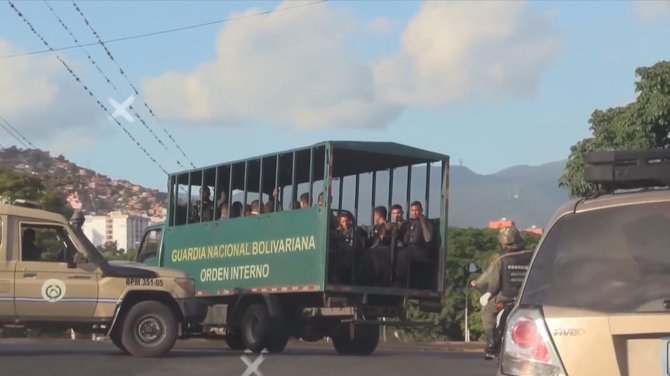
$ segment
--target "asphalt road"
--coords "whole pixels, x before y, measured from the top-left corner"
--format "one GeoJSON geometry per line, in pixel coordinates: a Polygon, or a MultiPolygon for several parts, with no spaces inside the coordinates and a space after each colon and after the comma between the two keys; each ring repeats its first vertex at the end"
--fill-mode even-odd
{"type": "Polygon", "coordinates": [[[0,339],[0,367],[2,375],[22,376],[59,375],[84,375],[105,376],[110,375],[165,376],[182,375],[207,376],[211,375],[232,376],[341,376],[345,375],[422,376],[436,375],[481,376],[495,375],[495,363],[484,361],[479,353],[469,352],[451,352],[403,347],[381,347],[373,356],[363,357],[337,355],[332,347],[320,345],[307,345],[292,343],[282,354],[248,354],[228,350],[221,341],[196,341],[180,342],[166,358],[136,358],[123,354],[107,341],[99,342],[76,340],[0,339]]]}

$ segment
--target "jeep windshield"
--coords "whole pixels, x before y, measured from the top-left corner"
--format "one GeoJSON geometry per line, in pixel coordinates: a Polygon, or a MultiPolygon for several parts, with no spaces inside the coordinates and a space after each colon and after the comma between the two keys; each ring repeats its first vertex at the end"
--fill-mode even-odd
{"type": "Polygon", "coordinates": [[[670,202],[626,205],[566,215],[557,221],[541,244],[528,275],[520,304],[565,307],[613,313],[666,311],[663,302],[670,299],[668,288],[670,284],[670,202]]]}
{"type": "Polygon", "coordinates": [[[101,266],[108,264],[106,259],[102,255],[83,232],[80,226],[76,226],[70,225],[70,228],[80,242],[85,247],[91,262],[101,266]]]}

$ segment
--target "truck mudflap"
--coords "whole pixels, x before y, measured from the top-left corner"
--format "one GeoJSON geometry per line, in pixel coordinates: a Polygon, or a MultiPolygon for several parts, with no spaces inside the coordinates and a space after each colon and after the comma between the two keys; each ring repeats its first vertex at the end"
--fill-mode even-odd
{"type": "Polygon", "coordinates": [[[200,324],[205,318],[207,314],[208,308],[207,304],[201,300],[196,298],[189,298],[185,299],[176,299],[184,318],[183,323],[186,324],[200,324]]]}

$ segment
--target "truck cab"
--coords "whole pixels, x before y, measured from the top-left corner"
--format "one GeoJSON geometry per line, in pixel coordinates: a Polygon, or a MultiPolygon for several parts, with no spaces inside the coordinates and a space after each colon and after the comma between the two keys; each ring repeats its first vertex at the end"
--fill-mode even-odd
{"type": "Polygon", "coordinates": [[[202,319],[203,312],[194,301],[194,281],[180,271],[145,266],[137,263],[121,263],[107,261],[84,235],[80,228],[85,218],[77,211],[69,223],[62,215],[40,209],[26,201],[17,201],[13,204],[0,204],[0,325],[19,325],[27,328],[45,326],[107,335],[117,347],[128,354],[140,356],[159,356],[168,353],[184,329],[202,319]]]}

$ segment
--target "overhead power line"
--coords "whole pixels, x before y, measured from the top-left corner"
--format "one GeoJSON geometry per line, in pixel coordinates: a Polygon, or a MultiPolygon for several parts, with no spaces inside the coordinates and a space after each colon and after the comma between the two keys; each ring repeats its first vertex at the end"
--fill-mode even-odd
{"type": "MultiPolygon", "coordinates": [[[[278,9],[263,11],[248,15],[223,19],[181,27],[140,34],[133,35],[105,40],[103,42],[108,44],[123,41],[136,39],[159,35],[176,32],[194,29],[213,25],[238,21],[269,14],[287,11],[328,1],[329,0],[315,0],[315,1],[278,9]]],[[[1,56],[0,59],[4,59],[22,56],[40,54],[60,51],[82,47],[92,46],[101,44],[99,42],[89,42],[85,43],[80,43],[73,45],[21,53],[1,56]]]]}
{"type": "Polygon", "coordinates": [[[30,147],[34,149],[38,148],[32,143],[8,121],[4,118],[5,117],[0,116],[0,125],[3,122],[17,134],[21,139],[16,138],[20,143],[27,147],[30,147]],[[23,141],[20,140],[22,139],[23,141]]]}
{"type": "MultiPolygon", "coordinates": [[[[68,64],[56,53],[56,57],[67,70],[70,74],[96,102],[100,106],[103,111],[109,115],[111,120],[115,122],[126,134],[143,152],[149,159],[153,162],[167,175],[168,173],[162,166],[141,144],[112,114],[107,108],[94,94],[91,90],[80,78],[68,64]]],[[[50,45],[19,10],[15,6],[12,1],[8,1],[8,4],[17,15],[43,43],[47,48],[52,49],[50,45]]]]}
{"type": "Polygon", "coordinates": [[[17,141],[18,143],[22,145],[26,148],[28,148],[28,146],[16,135],[2,122],[0,122],[0,127],[1,127],[17,141]]]}
{"type": "MultiPolygon", "coordinates": [[[[86,53],[87,58],[89,61],[103,77],[107,83],[111,85],[117,93],[121,94],[118,89],[105,73],[104,73],[88,51],[83,47],[78,47],[86,53]]],[[[50,5],[47,0],[44,0],[45,5],[48,7],[51,12],[56,18],[60,24],[66,31],[77,45],[79,42],[75,35],[71,31],[60,17],[50,5]]]]}
{"type": "MultiPolygon", "coordinates": [[[[123,96],[119,90],[109,77],[105,74],[95,60],[92,58],[90,53],[83,47],[80,48],[86,53],[88,61],[94,66],[98,72],[104,79],[115,91],[119,96],[123,96]]],[[[172,153],[163,142],[146,123],[143,119],[131,105],[129,108],[133,114],[150,133],[161,146],[172,155],[172,153]]],[[[46,0],[43,1],[61,25],[74,41],[75,43],[79,43],[77,38],[70,29],[46,0]]],[[[97,36],[97,34],[78,8],[76,8],[94,34],[97,36]]],[[[177,164],[182,168],[184,168],[180,161],[175,157],[177,164]]],[[[119,68],[124,75],[123,71],[119,66],[119,68]]],[[[107,54],[111,54],[109,50],[107,54]]],[[[131,83],[131,87],[135,88],[131,83]]]]}
{"type": "MultiPolygon", "coordinates": [[[[75,2],[73,0],[73,6],[82,18],[84,22],[89,28],[105,51],[108,57],[117,67],[119,71],[138,98],[141,98],[144,105],[147,110],[161,126],[165,135],[170,139],[182,155],[191,165],[194,169],[195,165],[179,145],[174,138],[160,122],[154,112],[149,106],[139,92],[136,87],[128,77],[123,69],[102,40],[100,36],[75,2]]],[[[146,128],[158,143],[170,154],[176,159],[178,165],[183,169],[184,167],[177,157],[172,154],[172,153],[163,142],[146,123],[132,105],[128,107],[140,121],[142,125],[146,128]]]]}

